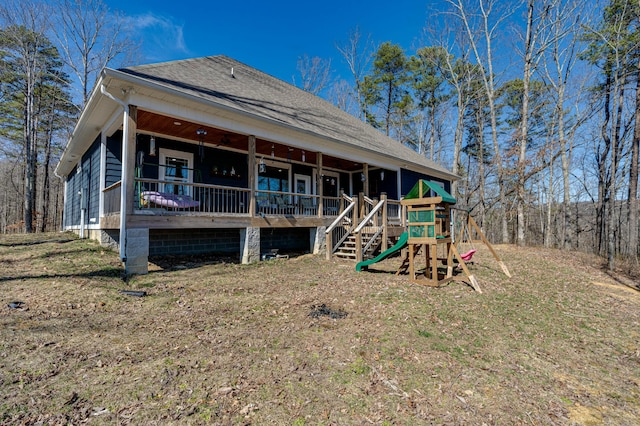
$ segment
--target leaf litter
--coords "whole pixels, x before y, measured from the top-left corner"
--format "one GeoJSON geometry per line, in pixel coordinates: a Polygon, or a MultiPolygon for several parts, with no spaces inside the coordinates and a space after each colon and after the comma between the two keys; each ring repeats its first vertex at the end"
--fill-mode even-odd
{"type": "Polygon", "coordinates": [[[65,234],[2,237],[0,272],[4,306],[21,300],[30,310],[0,308],[0,424],[75,424],[93,421],[112,424],[184,423],[195,424],[634,424],[640,416],[640,346],[640,298],[632,287],[620,287],[626,279],[603,272],[596,257],[537,248],[495,247],[514,276],[506,279],[488,251],[479,250],[473,270],[484,290],[481,296],[459,281],[437,289],[410,284],[405,276],[394,276],[401,259],[390,259],[375,266],[378,273],[355,272],[353,264],[308,256],[242,266],[232,261],[167,259],[151,268],[152,273],[122,281],[117,253],[65,234]],[[144,292],[147,297],[130,297],[120,290],[144,292]]]}

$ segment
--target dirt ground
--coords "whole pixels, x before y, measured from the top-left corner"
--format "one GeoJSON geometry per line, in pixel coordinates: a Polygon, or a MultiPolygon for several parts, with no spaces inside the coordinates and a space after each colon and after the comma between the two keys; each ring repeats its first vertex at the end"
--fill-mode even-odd
{"type": "Polygon", "coordinates": [[[601,262],[592,256],[538,248],[495,247],[513,275],[508,279],[486,249],[480,244],[471,269],[484,293],[479,294],[461,280],[436,289],[409,283],[407,277],[394,274],[402,259],[389,259],[366,272],[356,272],[353,264],[309,255],[242,266],[228,259],[200,258],[156,258],[149,274],[123,281],[117,253],[66,234],[31,235],[0,238],[0,424],[196,424],[385,425],[406,424],[461,425],[637,425],[640,413],[640,293],[637,280],[603,272],[601,262]]]}

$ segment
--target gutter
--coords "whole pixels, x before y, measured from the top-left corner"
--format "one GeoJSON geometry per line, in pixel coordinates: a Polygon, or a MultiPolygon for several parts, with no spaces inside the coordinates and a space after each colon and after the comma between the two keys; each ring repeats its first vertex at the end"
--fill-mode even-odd
{"type": "Polygon", "coordinates": [[[128,125],[129,112],[128,105],[123,101],[117,98],[108,92],[105,85],[101,83],[100,90],[103,95],[117,103],[123,108],[123,125],[122,148],[121,186],[120,189],[121,194],[119,241],[119,254],[122,262],[126,262],[126,209],[128,201],[126,198],[126,194],[128,182],[128,175],[126,172],[126,166],[128,163],[128,151],[126,148],[129,130],[128,125]]]}

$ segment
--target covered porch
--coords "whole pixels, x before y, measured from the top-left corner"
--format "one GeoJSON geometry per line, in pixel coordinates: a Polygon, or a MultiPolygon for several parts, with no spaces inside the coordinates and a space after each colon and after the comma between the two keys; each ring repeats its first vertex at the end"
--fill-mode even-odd
{"type": "Polygon", "coordinates": [[[379,198],[384,192],[389,199],[397,199],[400,188],[399,170],[370,165],[348,155],[324,154],[303,140],[292,143],[264,139],[178,118],[131,107],[135,113],[129,115],[127,126],[105,137],[105,186],[102,191],[103,203],[101,222],[110,223],[120,219],[115,217],[126,211],[128,222],[144,222],[153,227],[154,217],[166,225],[166,216],[199,216],[219,219],[207,221],[209,227],[220,227],[224,218],[233,219],[245,218],[244,223],[264,223],[265,218],[288,218],[274,222],[279,226],[295,226],[311,224],[328,224],[340,215],[347,203],[345,197],[361,193],[373,199],[379,198]]]}

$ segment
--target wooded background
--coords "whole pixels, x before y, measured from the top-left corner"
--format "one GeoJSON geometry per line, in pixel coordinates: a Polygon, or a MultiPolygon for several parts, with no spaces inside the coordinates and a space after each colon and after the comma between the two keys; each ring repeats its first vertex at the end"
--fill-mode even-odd
{"type": "MultiPolygon", "coordinates": [[[[638,264],[638,154],[640,139],[640,1],[616,0],[589,2],[581,0],[442,0],[426,3],[432,18],[419,30],[421,40],[409,51],[391,41],[376,45],[355,27],[336,48],[338,57],[349,65],[350,76],[336,76],[330,59],[300,55],[294,85],[325,98],[462,177],[454,187],[459,206],[469,210],[493,242],[539,245],[599,253],[612,269],[619,260],[638,264]]],[[[0,232],[37,232],[61,229],[63,182],[52,174],[58,158],[102,68],[143,63],[144,59],[123,24],[125,18],[98,0],[64,0],[37,2],[6,0],[0,7],[0,197],[0,232]]]]}

